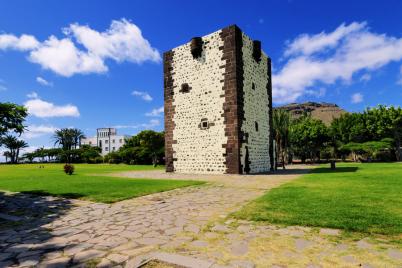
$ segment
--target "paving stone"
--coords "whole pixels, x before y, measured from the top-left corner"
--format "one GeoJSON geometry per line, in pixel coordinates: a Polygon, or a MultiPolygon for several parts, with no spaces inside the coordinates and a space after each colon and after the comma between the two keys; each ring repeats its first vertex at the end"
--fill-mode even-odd
{"type": "Polygon", "coordinates": [[[13,256],[15,254],[11,253],[0,253],[0,261],[3,261],[13,256]]]}
{"type": "Polygon", "coordinates": [[[128,261],[128,256],[115,253],[108,255],[107,258],[108,259],[115,263],[119,264],[125,262],[127,259],[128,261]]]}
{"type": "Polygon", "coordinates": [[[60,258],[53,259],[51,260],[47,260],[40,263],[39,266],[41,268],[63,268],[68,266],[71,259],[68,257],[62,257],[60,258]]]}
{"type": "Polygon", "coordinates": [[[0,263],[0,267],[9,267],[14,264],[13,263],[12,261],[1,261],[0,263]]]}
{"type": "Polygon", "coordinates": [[[183,228],[181,227],[175,227],[173,228],[172,228],[165,230],[165,234],[168,235],[174,235],[181,232],[182,230],[183,232],[183,228]]]}
{"type": "Polygon", "coordinates": [[[137,232],[131,231],[124,231],[120,233],[119,232],[119,236],[130,239],[138,238],[142,236],[143,235],[137,232]]]}
{"type": "Polygon", "coordinates": [[[337,236],[340,234],[340,230],[336,229],[322,228],[320,230],[320,234],[324,235],[337,236]]]}
{"type": "Polygon", "coordinates": [[[130,257],[132,257],[136,256],[141,255],[150,251],[154,249],[154,246],[150,245],[148,246],[138,247],[138,248],[127,250],[120,251],[119,253],[126,255],[130,257]]]}
{"type": "Polygon", "coordinates": [[[137,244],[148,245],[158,245],[166,243],[166,242],[167,241],[156,238],[138,238],[140,239],[136,239],[135,242],[139,243],[137,244]]]}
{"type": "Polygon", "coordinates": [[[26,251],[19,254],[17,256],[18,259],[34,255],[39,255],[44,252],[41,250],[33,250],[31,251],[26,251]]]}
{"type": "Polygon", "coordinates": [[[39,255],[33,255],[23,258],[19,258],[18,261],[20,267],[27,267],[27,266],[31,267],[37,265],[39,263],[40,257],[39,255]]]}
{"type": "Polygon", "coordinates": [[[402,252],[401,250],[393,249],[388,249],[387,253],[389,254],[387,255],[393,259],[398,260],[402,260],[402,252]]]}
{"type": "Polygon", "coordinates": [[[216,225],[211,229],[211,230],[215,232],[222,232],[226,233],[230,231],[230,230],[227,226],[223,225],[218,225],[220,224],[216,225]]]}
{"type": "Polygon", "coordinates": [[[364,239],[360,240],[356,243],[356,244],[358,248],[363,249],[368,249],[372,247],[372,244],[369,243],[364,239]]]}
{"type": "Polygon", "coordinates": [[[73,260],[74,263],[81,263],[90,260],[90,259],[104,257],[102,256],[106,255],[106,252],[92,249],[90,250],[86,250],[78,253],[74,255],[73,260]]]}
{"type": "Polygon", "coordinates": [[[230,265],[235,267],[238,268],[254,268],[255,266],[255,264],[253,262],[244,260],[234,260],[236,261],[232,261],[231,260],[230,265]]]}
{"type": "Polygon", "coordinates": [[[212,266],[213,262],[190,257],[177,254],[164,253],[160,252],[161,253],[157,253],[153,256],[154,258],[163,262],[171,263],[179,266],[195,268],[207,268],[212,266]]]}
{"type": "Polygon", "coordinates": [[[313,245],[314,243],[311,241],[299,238],[295,240],[295,246],[297,250],[301,251],[313,245]]]}
{"type": "Polygon", "coordinates": [[[348,255],[347,256],[343,256],[342,258],[345,262],[350,263],[356,263],[357,261],[355,257],[348,255]]]}
{"type": "Polygon", "coordinates": [[[199,240],[198,240],[191,242],[191,246],[198,247],[206,247],[208,246],[208,242],[199,240]]]}
{"type": "Polygon", "coordinates": [[[248,251],[248,243],[244,242],[236,242],[238,243],[234,243],[231,247],[231,253],[236,256],[238,256],[245,255],[248,251]]]}
{"type": "Polygon", "coordinates": [[[98,268],[106,268],[113,267],[113,265],[112,261],[106,258],[104,258],[95,266],[98,268]]]}
{"type": "Polygon", "coordinates": [[[200,227],[194,224],[191,224],[187,225],[184,229],[185,231],[197,234],[200,232],[200,227]]]}

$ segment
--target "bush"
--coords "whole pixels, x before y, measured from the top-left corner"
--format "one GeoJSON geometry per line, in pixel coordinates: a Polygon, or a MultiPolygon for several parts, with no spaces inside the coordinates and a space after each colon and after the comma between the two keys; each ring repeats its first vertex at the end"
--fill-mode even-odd
{"type": "Polygon", "coordinates": [[[69,175],[72,175],[74,172],[74,166],[70,164],[65,164],[64,167],[64,172],[69,175]]]}

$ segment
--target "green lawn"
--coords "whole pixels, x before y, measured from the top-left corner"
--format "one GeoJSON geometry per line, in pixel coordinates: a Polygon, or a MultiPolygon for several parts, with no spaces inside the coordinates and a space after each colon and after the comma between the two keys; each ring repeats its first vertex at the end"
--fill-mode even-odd
{"type": "Polygon", "coordinates": [[[20,165],[0,165],[0,190],[6,190],[16,192],[30,193],[42,195],[46,195],[61,196],[71,198],[77,198],[100,202],[110,203],[126,199],[187,186],[201,184],[201,182],[192,181],[141,179],[120,178],[107,176],[108,173],[121,171],[138,170],[155,169],[151,166],[144,166],[97,164],[75,164],[75,174],[71,176],[67,175],[63,172],[63,164],[44,164],[45,168],[39,168],[39,164],[24,164],[20,165]]]}
{"type": "Polygon", "coordinates": [[[239,218],[257,221],[264,221],[277,224],[339,228],[352,231],[387,234],[402,234],[402,163],[377,163],[355,164],[337,164],[337,168],[334,172],[325,167],[318,168],[296,180],[273,189],[260,198],[247,205],[239,212],[234,215],[239,218]]]}

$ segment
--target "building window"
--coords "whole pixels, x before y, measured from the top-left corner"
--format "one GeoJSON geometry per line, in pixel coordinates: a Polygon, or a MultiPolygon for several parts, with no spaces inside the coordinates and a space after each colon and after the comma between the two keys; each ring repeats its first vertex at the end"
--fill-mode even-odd
{"type": "Polygon", "coordinates": [[[255,129],[258,133],[258,124],[259,123],[255,122],[255,129]]]}
{"type": "Polygon", "coordinates": [[[255,87],[255,84],[253,82],[252,84],[252,88],[254,91],[255,87]]]}
{"type": "Polygon", "coordinates": [[[113,138],[112,142],[115,143],[115,140],[113,138]]]}
{"type": "Polygon", "coordinates": [[[93,144],[91,143],[93,142],[89,141],[89,145],[93,144]]]}
{"type": "Polygon", "coordinates": [[[105,140],[105,144],[108,144],[108,140],[105,140]]]}
{"type": "Polygon", "coordinates": [[[121,138],[119,141],[119,143],[122,143],[123,142],[121,138]]]}
{"type": "Polygon", "coordinates": [[[112,151],[115,151],[115,147],[114,148],[113,146],[112,151]]]}
{"type": "Polygon", "coordinates": [[[105,151],[108,151],[110,149],[107,147],[105,147],[105,151]]]}

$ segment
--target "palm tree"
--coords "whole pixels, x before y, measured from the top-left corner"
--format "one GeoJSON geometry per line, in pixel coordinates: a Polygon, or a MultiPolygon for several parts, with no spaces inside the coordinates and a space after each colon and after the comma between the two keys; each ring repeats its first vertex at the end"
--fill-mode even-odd
{"type": "Polygon", "coordinates": [[[20,150],[20,149],[28,147],[28,145],[25,141],[21,140],[19,140],[14,136],[10,135],[6,135],[3,139],[2,137],[2,143],[9,151],[9,156],[11,160],[11,163],[17,163],[18,161],[20,150]]]}
{"type": "Polygon", "coordinates": [[[3,153],[3,157],[4,156],[6,160],[4,161],[7,163],[9,158],[11,158],[11,156],[10,152],[6,151],[3,153]]]}
{"type": "Polygon", "coordinates": [[[71,150],[74,144],[74,137],[72,132],[71,129],[66,128],[62,128],[64,129],[56,130],[54,135],[53,137],[55,141],[55,145],[60,145],[63,149],[64,150],[71,150]]]}
{"type": "Polygon", "coordinates": [[[69,163],[71,162],[72,149],[77,149],[77,147],[79,147],[81,143],[81,139],[85,138],[85,137],[82,131],[78,129],[72,128],[62,128],[64,129],[56,130],[56,131],[53,137],[55,141],[55,145],[58,145],[57,144],[61,146],[66,156],[68,164],[69,163]]]}
{"type": "Polygon", "coordinates": [[[81,147],[81,140],[85,138],[85,136],[83,132],[79,129],[71,129],[71,134],[73,135],[74,141],[74,148],[76,149],[81,147]]]}
{"type": "Polygon", "coordinates": [[[273,125],[274,137],[276,144],[276,156],[277,160],[276,162],[277,164],[280,156],[282,164],[283,169],[285,169],[285,156],[287,152],[289,145],[289,130],[291,122],[291,116],[289,112],[285,110],[281,109],[275,109],[273,116],[273,125]]]}

